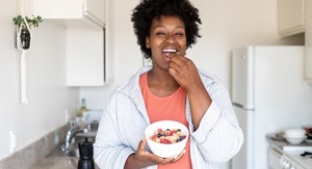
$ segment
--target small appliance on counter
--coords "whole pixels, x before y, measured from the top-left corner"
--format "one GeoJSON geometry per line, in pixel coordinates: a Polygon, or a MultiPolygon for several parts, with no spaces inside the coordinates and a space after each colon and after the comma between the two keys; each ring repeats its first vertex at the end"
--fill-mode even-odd
{"type": "Polygon", "coordinates": [[[85,138],[85,141],[79,142],[78,141],[79,154],[80,158],[78,164],[78,169],[95,169],[95,165],[93,159],[93,142],[88,141],[88,138],[85,138]]]}

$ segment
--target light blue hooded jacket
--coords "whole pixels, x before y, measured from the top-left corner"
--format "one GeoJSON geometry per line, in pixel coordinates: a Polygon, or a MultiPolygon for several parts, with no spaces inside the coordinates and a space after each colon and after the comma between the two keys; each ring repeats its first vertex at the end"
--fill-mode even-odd
{"type": "MultiPolygon", "coordinates": [[[[136,152],[138,146],[144,135],[144,130],[150,123],[141,92],[139,84],[140,75],[150,70],[152,66],[148,66],[142,68],[133,76],[127,80],[115,90],[111,96],[102,116],[100,124],[94,145],[94,153],[95,161],[101,169],[123,169],[126,161],[129,155],[136,152]]],[[[190,136],[190,154],[193,169],[218,169],[218,162],[225,162],[231,159],[238,152],[242,145],[244,140],[242,131],[236,118],[229,95],[225,87],[218,80],[200,70],[199,71],[200,76],[212,100],[210,107],[207,110],[201,121],[198,129],[194,132],[188,98],[186,102],[186,116],[189,124],[190,136]]],[[[147,169],[157,169],[157,164],[146,168],[147,169]]]]}

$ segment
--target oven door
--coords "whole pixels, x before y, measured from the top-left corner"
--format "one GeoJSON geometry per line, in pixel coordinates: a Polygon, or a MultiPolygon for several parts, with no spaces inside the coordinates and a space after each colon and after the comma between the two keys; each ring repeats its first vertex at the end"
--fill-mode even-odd
{"type": "Polygon", "coordinates": [[[283,169],[311,169],[311,166],[306,166],[306,167],[294,160],[290,157],[286,155],[283,155],[281,158],[280,163],[281,161],[280,165],[284,167],[283,169]]]}
{"type": "Polygon", "coordinates": [[[283,169],[282,164],[281,166],[280,162],[282,155],[282,153],[272,148],[270,148],[269,151],[268,155],[268,159],[269,169],[283,169]]]}

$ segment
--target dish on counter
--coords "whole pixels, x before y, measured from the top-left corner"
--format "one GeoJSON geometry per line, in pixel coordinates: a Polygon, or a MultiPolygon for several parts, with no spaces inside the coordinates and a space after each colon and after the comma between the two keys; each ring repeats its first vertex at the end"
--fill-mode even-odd
{"type": "Polygon", "coordinates": [[[285,141],[284,134],[285,133],[278,133],[274,134],[270,134],[269,137],[274,140],[283,141],[285,141]]]}
{"type": "Polygon", "coordinates": [[[306,138],[305,141],[307,143],[312,143],[312,139],[306,138]]]}
{"type": "Polygon", "coordinates": [[[312,134],[308,133],[306,133],[307,139],[311,139],[312,141],[312,134]]]}
{"type": "Polygon", "coordinates": [[[307,132],[303,129],[294,128],[292,129],[288,129],[284,131],[286,137],[288,138],[292,138],[292,139],[296,138],[297,139],[305,137],[306,133],[307,132]]]}
{"type": "Polygon", "coordinates": [[[284,136],[288,143],[289,142],[291,144],[292,144],[296,145],[301,143],[306,140],[307,137],[306,136],[300,137],[287,137],[285,134],[284,136]]]}
{"type": "Polygon", "coordinates": [[[305,124],[307,125],[303,125],[302,127],[306,132],[308,134],[312,134],[312,124],[305,124]]]}

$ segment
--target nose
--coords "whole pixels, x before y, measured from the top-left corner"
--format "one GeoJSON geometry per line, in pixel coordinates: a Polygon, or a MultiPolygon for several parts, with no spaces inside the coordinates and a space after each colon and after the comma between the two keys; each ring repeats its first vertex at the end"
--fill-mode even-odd
{"type": "Polygon", "coordinates": [[[174,34],[168,34],[166,38],[166,42],[170,42],[171,43],[176,42],[176,40],[174,34]]]}

